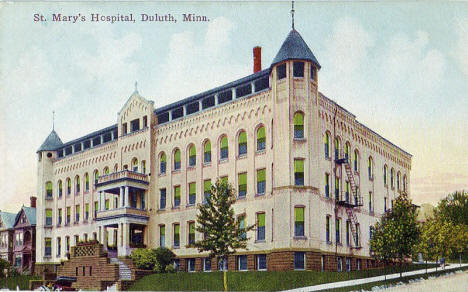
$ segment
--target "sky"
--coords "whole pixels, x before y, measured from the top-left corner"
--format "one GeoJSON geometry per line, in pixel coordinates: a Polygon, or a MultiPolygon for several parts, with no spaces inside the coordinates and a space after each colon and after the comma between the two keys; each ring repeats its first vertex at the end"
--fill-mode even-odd
{"type": "MultiPolygon", "coordinates": [[[[37,150],[52,129],[52,111],[55,111],[55,129],[64,143],[116,123],[117,113],[132,93],[137,80],[140,95],[155,102],[156,108],[251,74],[253,65],[252,48],[258,45],[262,46],[262,68],[268,68],[291,28],[290,2],[204,2],[84,2],[2,2],[0,6],[0,210],[15,212],[24,204],[29,206],[29,196],[36,194],[37,150]],[[111,16],[133,14],[137,22],[90,22],[91,13],[111,16]],[[177,22],[140,22],[141,13],[176,16],[177,22]],[[85,16],[87,21],[67,22],[52,22],[52,13],[85,16]],[[208,22],[182,22],[184,12],[207,16],[208,22]],[[44,15],[47,21],[34,21],[34,14],[44,15]]],[[[410,185],[410,190],[414,203],[434,203],[454,190],[468,189],[468,2],[370,2],[311,2],[295,1],[295,26],[322,65],[318,75],[320,91],[356,115],[358,120],[413,155],[410,185]]]]}

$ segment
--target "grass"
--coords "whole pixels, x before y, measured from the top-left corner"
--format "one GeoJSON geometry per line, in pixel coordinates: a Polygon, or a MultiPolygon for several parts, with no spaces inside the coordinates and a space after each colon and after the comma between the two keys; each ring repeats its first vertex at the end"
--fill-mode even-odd
{"type": "MultiPolygon", "coordinates": [[[[354,279],[376,276],[391,273],[398,273],[398,268],[390,268],[345,272],[296,271],[281,271],[275,272],[271,271],[259,272],[255,271],[239,272],[228,272],[228,284],[229,290],[242,291],[273,291],[289,289],[326,283],[354,279]]],[[[223,290],[222,272],[200,272],[190,273],[181,272],[172,274],[154,274],[146,276],[133,284],[128,290],[148,291],[153,290],[165,291],[169,290],[174,291],[192,290],[207,291],[216,291],[223,290]]],[[[425,265],[409,265],[404,267],[404,271],[410,271],[425,268],[425,265]]]]}
{"type": "Polygon", "coordinates": [[[443,275],[455,272],[457,270],[468,270],[468,266],[454,270],[439,270],[436,272],[425,274],[417,275],[406,277],[402,279],[399,278],[390,280],[363,284],[361,285],[351,286],[340,288],[326,290],[329,291],[336,292],[359,291],[372,291],[372,288],[378,286],[388,286],[386,287],[394,286],[398,283],[402,283],[407,284],[412,280],[419,279],[427,279],[430,277],[443,275]]]}
{"type": "Polygon", "coordinates": [[[20,290],[29,290],[29,280],[37,280],[41,279],[41,278],[37,276],[23,275],[19,275],[14,277],[2,278],[0,280],[0,288],[7,288],[11,290],[16,290],[17,285],[18,286],[20,290]]]}

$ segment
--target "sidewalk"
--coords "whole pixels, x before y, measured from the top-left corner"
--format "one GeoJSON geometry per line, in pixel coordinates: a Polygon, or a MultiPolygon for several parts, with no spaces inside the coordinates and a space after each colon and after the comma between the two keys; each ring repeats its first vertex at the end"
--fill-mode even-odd
{"type": "MultiPolygon", "coordinates": [[[[387,280],[396,279],[400,277],[400,273],[396,273],[392,274],[385,275],[373,277],[357,279],[345,281],[335,282],[317,285],[288,290],[286,291],[293,292],[318,291],[328,289],[340,288],[354,286],[369,283],[382,281],[387,280]]],[[[426,273],[426,269],[424,267],[420,270],[402,273],[402,277],[412,276],[417,275],[423,275],[426,273]]],[[[456,269],[460,267],[464,267],[468,266],[468,264],[452,264],[446,267],[444,271],[448,271],[456,269]]],[[[437,268],[431,268],[427,270],[427,273],[435,272],[437,268]]],[[[436,271],[440,271],[442,270],[439,266],[436,271]]]]}

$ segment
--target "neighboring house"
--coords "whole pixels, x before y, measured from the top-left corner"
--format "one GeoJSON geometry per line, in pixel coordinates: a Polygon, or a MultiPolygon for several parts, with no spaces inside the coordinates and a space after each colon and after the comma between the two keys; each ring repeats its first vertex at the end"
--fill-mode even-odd
{"type": "Polygon", "coordinates": [[[19,272],[24,272],[28,271],[32,273],[34,268],[35,259],[36,233],[36,198],[31,196],[31,207],[27,207],[23,206],[16,216],[14,224],[14,231],[13,238],[14,242],[13,255],[13,264],[19,272]]]}
{"type": "Polygon", "coordinates": [[[14,226],[16,215],[15,213],[11,213],[0,211],[0,257],[5,260],[7,260],[11,265],[13,262],[13,242],[14,226]]]}

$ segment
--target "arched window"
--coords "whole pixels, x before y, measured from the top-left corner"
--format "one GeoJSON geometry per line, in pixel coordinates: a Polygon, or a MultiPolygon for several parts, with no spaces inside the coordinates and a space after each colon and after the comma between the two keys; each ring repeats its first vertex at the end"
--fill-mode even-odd
{"type": "Polygon", "coordinates": [[[108,175],[109,173],[109,167],[106,166],[103,171],[104,173],[104,175],[108,175]]]}
{"type": "Polygon", "coordinates": [[[165,174],[166,172],[166,168],[167,158],[165,153],[163,151],[160,155],[160,174],[165,174]]]}
{"type": "Polygon", "coordinates": [[[75,194],[79,194],[80,192],[80,188],[81,184],[80,181],[80,177],[77,175],[75,178],[75,194]]]}
{"type": "Polygon", "coordinates": [[[397,190],[400,191],[400,179],[401,175],[399,170],[397,173],[396,184],[397,182],[397,190]]]}
{"type": "Polygon", "coordinates": [[[85,173],[85,191],[88,192],[89,190],[89,174],[87,173],[85,173]]]}
{"type": "Polygon", "coordinates": [[[47,181],[45,185],[46,191],[46,198],[52,198],[53,196],[53,186],[52,182],[48,181],[48,183],[47,181]]]}
{"type": "Polygon", "coordinates": [[[227,136],[223,136],[220,141],[220,160],[224,160],[228,159],[228,141],[227,136]]]}
{"type": "Polygon", "coordinates": [[[238,155],[241,156],[246,155],[247,153],[247,135],[245,131],[241,131],[239,134],[238,139],[238,155]]]}
{"type": "Polygon", "coordinates": [[[336,137],[335,140],[335,159],[339,159],[340,157],[340,147],[341,149],[340,141],[339,137],[336,137]]]}
{"type": "Polygon", "coordinates": [[[139,167],[138,166],[138,160],[137,158],[133,158],[132,163],[132,171],[137,172],[138,172],[139,167]]]}
{"type": "Polygon", "coordinates": [[[394,181],[395,173],[394,168],[391,168],[391,175],[390,173],[391,177],[391,183],[390,181],[391,185],[392,190],[394,187],[394,181]]]}
{"type": "Polygon", "coordinates": [[[354,154],[354,158],[353,162],[354,166],[354,170],[355,172],[359,172],[359,153],[357,149],[355,149],[354,154]]]}
{"type": "Polygon", "coordinates": [[[196,165],[196,149],[194,145],[192,144],[189,149],[189,166],[192,167],[196,165]]]}
{"type": "Polygon", "coordinates": [[[67,195],[70,195],[71,193],[71,179],[69,178],[67,178],[67,195]]]}
{"type": "Polygon", "coordinates": [[[59,180],[58,183],[58,197],[61,198],[63,193],[63,189],[62,180],[59,180]]]}
{"type": "Polygon", "coordinates": [[[324,149],[325,157],[328,158],[330,157],[330,136],[329,132],[325,132],[324,141],[324,149]]]}
{"type": "Polygon", "coordinates": [[[204,163],[211,163],[211,144],[209,140],[207,140],[204,144],[204,163]]]}
{"type": "Polygon", "coordinates": [[[304,137],[304,114],[301,112],[296,112],[294,115],[294,138],[299,139],[303,139],[304,137]]]}
{"type": "Polygon", "coordinates": [[[256,134],[257,136],[257,151],[261,151],[265,150],[266,146],[266,137],[265,128],[264,126],[260,126],[257,130],[256,134]]]}
{"type": "Polygon", "coordinates": [[[387,169],[388,169],[387,165],[384,165],[383,174],[384,185],[386,186],[387,184],[387,169]]]}
{"type": "Polygon", "coordinates": [[[351,146],[349,142],[346,142],[345,147],[345,158],[348,159],[349,159],[350,156],[351,146]]]}
{"type": "Polygon", "coordinates": [[[174,170],[180,170],[181,166],[181,153],[179,149],[177,148],[174,152],[174,156],[173,154],[174,160],[174,170]]]}
{"type": "Polygon", "coordinates": [[[98,183],[99,173],[98,169],[97,171],[96,169],[94,172],[94,177],[95,185],[98,183]]]}
{"type": "Polygon", "coordinates": [[[403,176],[403,191],[406,192],[407,190],[407,178],[406,174],[404,175],[403,176]]]}
{"type": "Polygon", "coordinates": [[[373,178],[373,160],[371,156],[369,156],[368,161],[368,175],[370,180],[374,179],[373,178]]]}

